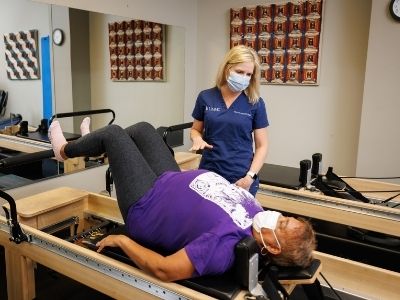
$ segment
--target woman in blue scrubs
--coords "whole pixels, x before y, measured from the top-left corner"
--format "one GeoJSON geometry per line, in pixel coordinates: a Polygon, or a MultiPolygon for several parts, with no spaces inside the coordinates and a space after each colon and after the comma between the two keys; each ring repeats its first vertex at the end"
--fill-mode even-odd
{"type": "Polygon", "coordinates": [[[267,128],[269,124],[264,101],[260,96],[260,65],[257,53],[251,48],[241,45],[232,48],[226,55],[218,71],[215,87],[202,91],[198,96],[192,115],[194,119],[190,135],[193,145],[191,151],[203,150],[199,168],[205,169],[216,172],[231,182],[249,191],[255,196],[259,185],[257,174],[265,162],[268,149],[268,137],[267,128]]]}

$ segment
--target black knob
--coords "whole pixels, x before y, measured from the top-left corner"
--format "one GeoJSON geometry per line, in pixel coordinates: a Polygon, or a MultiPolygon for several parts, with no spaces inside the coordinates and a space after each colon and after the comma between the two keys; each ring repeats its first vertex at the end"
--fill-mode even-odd
{"type": "Polygon", "coordinates": [[[41,123],[39,126],[39,132],[43,134],[47,134],[48,132],[48,119],[43,119],[42,118],[41,123]]]}
{"type": "Polygon", "coordinates": [[[304,160],[300,161],[300,173],[299,180],[301,184],[302,187],[304,187],[308,185],[310,181],[311,177],[310,168],[311,170],[311,161],[306,159],[307,160],[304,160]]]}
{"type": "Polygon", "coordinates": [[[322,155],[321,153],[316,153],[312,155],[312,165],[311,174],[313,178],[315,178],[319,175],[321,171],[321,167],[322,155]]]}
{"type": "Polygon", "coordinates": [[[20,124],[19,134],[25,136],[29,135],[28,134],[28,121],[22,121],[20,124]]]}

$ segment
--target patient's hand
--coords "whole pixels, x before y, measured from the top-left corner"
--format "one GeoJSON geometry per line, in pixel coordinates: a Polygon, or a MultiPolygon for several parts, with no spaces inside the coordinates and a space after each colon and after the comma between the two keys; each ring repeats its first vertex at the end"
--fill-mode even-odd
{"type": "Polygon", "coordinates": [[[97,252],[101,252],[102,251],[104,247],[119,247],[121,242],[124,238],[128,238],[124,235],[109,235],[97,243],[96,246],[98,247],[97,252]]]}

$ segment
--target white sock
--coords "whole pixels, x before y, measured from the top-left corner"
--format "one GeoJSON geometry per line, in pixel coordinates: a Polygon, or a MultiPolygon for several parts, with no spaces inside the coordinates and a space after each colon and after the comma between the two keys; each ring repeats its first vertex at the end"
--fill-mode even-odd
{"type": "Polygon", "coordinates": [[[85,117],[82,122],[80,126],[81,134],[83,136],[89,133],[90,133],[90,121],[91,121],[90,117],[85,117]]]}
{"type": "Polygon", "coordinates": [[[64,159],[61,155],[61,147],[68,143],[67,142],[63,134],[60,124],[58,120],[54,120],[51,124],[48,131],[48,135],[52,145],[54,153],[55,156],[58,161],[64,161],[64,159]]]}

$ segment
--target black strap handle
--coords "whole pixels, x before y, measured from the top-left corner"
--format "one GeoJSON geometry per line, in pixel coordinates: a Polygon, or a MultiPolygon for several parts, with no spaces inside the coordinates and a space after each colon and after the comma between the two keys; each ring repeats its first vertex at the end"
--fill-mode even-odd
{"type": "Polygon", "coordinates": [[[174,155],[174,152],[170,145],[169,145],[167,141],[167,137],[170,132],[182,130],[187,129],[192,127],[193,123],[194,122],[189,122],[187,123],[179,124],[170,126],[166,128],[163,132],[162,137],[165,143],[169,149],[172,155],[174,155]]]}
{"type": "Polygon", "coordinates": [[[191,128],[193,124],[193,122],[189,122],[187,123],[186,123],[170,126],[165,129],[163,133],[163,139],[167,144],[167,137],[170,132],[186,129],[191,128]]]}

